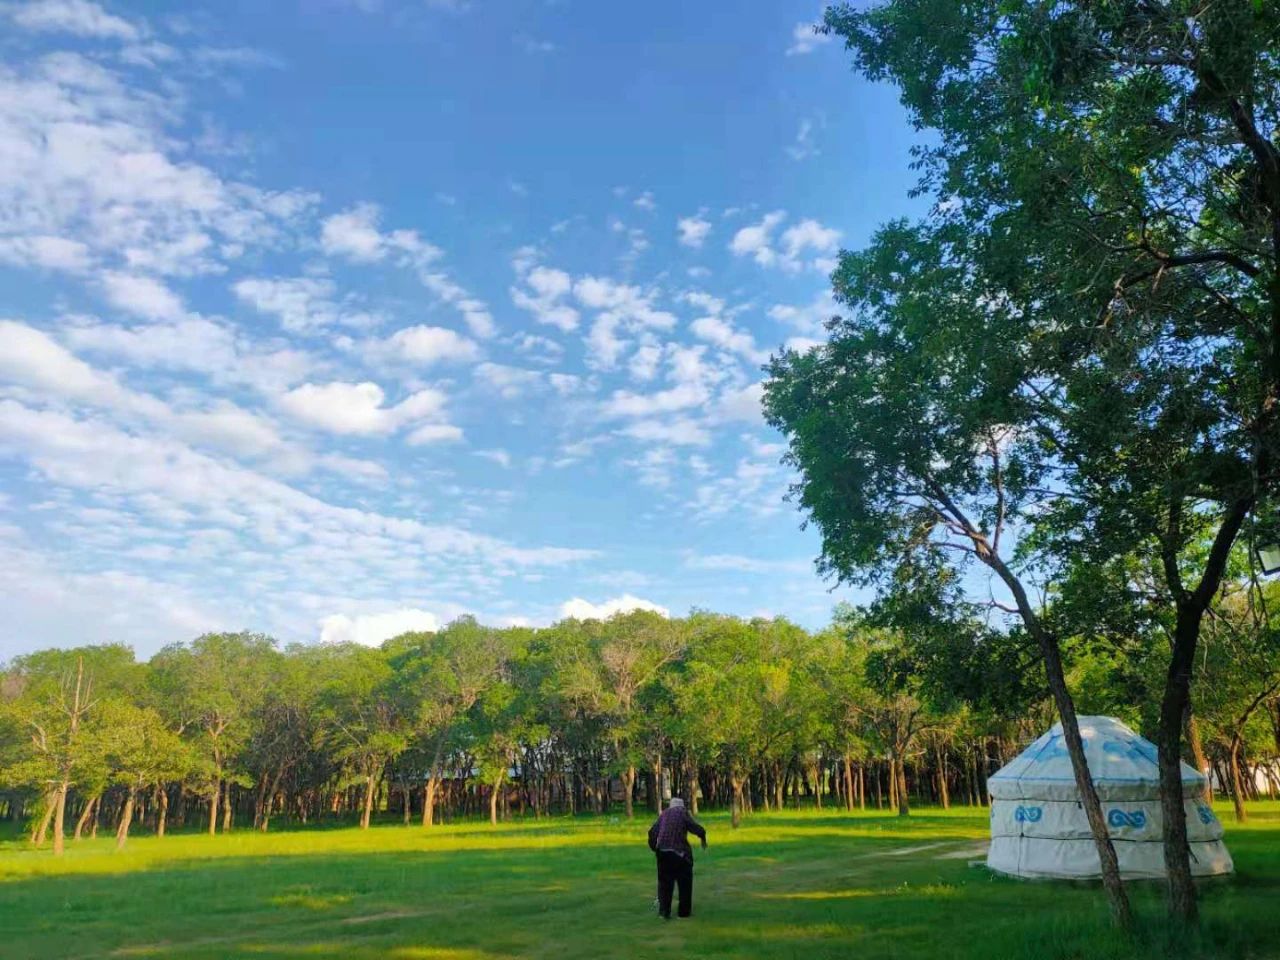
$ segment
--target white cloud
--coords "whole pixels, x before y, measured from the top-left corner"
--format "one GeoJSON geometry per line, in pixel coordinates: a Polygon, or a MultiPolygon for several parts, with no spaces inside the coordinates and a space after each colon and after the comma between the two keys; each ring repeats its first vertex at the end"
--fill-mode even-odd
{"type": "Polygon", "coordinates": [[[8,15],[19,27],[37,32],[61,32],[83,37],[132,41],[140,38],[142,31],[126,20],[110,14],[99,5],[88,0],[28,0],[28,2],[11,4],[0,10],[8,15]]]}
{"type": "Polygon", "coordinates": [[[184,315],[185,309],[180,298],[159,281],[149,277],[112,271],[104,274],[102,280],[107,300],[115,306],[131,314],[153,320],[172,320],[184,315]]]}
{"type": "Polygon", "coordinates": [[[378,227],[379,211],[374,204],[360,204],[347,211],[327,217],[321,225],[320,244],[326,254],[343,257],[358,262],[375,262],[384,258],[389,251],[389,245],[378,227]]]}
{"type": "Polygon", "coordinates": [[[791,43],[786,52],[787,56],[802,55],[810,53],[819,47],[832,41],[833,37],[828,33],[815,33],[815,24],[807,22],[798,22],[793,28],[791,36],[791,43]]]}
{"type": "Polygon", "coordinates": [[[710,232],[712,227],[711,222],[705,219],[700,215],[696,215],[679,219],[677,225],[679,232],[679,241],[682,245],[694,248],[701,248],[710,232]]]}
{"type": "Polygon", "coordinates": [[[253,470],[204,455],[174,440],[128,434],[99,420],[80,420],[59,412],[34,410],[14,401],[0,400],[0,449],[7,457],[20,456],[52,485],[124,500],[165,523],[196,524],[196,529],[218,529],[240,539],[243,549],[256,540],[276,557],[286,545],[298,551],[292,557],[311,575],[333,576],[335,588],[349,578],[381,576],[459,560],[483,564],[486,569],[566,564],[595,557],[595,551],[560,547],[523,548],[470,530],[330,504],[253,470]]]}
{"type": "Polygon", "coordinates": [[[424,424],[408,434],[405,440],[412,446],[419,446],[438,443],[456,442],[463,440],[463,431],[459,427],[448,424],[424,424]]]}
{"type": "Polygon", "coordinates": [[[730,244],[730,250],[737,256],[751,255],[761,266],[771,266],[777,261],[777,254],[772,247],[772,232],[786,217],[785,211],[774,211],[764,216],[758,223],[739,229],[734,235],[730,244]]]}
{"type": "Polygon", "coordinates": [[[247,278],[238,281],[231,287],[237,298],[263,313],[277,318],[286,331],[297,333],[312,332],[334,325],[341,325],[359,329],[376,325],[382,319],[349,303],[340,303],[336,298],[336,285],[326,277],[296,277],[292,278],[247,278]]]}
{"type": "Polygon", "coordinates": [[[539,322],[567,332],[575,330],[579,322],[578,311],[563,301],[572,290],[572,279],[569,274],[561,270],[540,266],[532,266],[517,258],[516,264],[517,270],[528,290],[513,286],[510,290],[513,303],[522,309],[529,311],[539,322]]]}
{"type": "Polygon", "coordinates": [[[773,231],[786,219],[785,211],[772,211],[755,224],[737,230],[731,242],[730,249],[737,256],[751,256],[759,265],[767,267],[779,266],[793,273],[808,268],[830,271],[835,265],[834,256],[838,249],[840,232],[813,219],[805,219],[782,232],[778,247],[774,245],[773,231]]]}
{"type": "Polygon", "coordinates": [[[704,426],[689,418],[680,418],[669,422],[650,420],[641,420],[631,424],[618,431],[621,435],[634,439],[649,442],[666,443],[678,446],[707,446],[710,442],[710,434],[704,426]]]}
{"type": "Polygon", "coordinates": [[[274,394],[306,378],[313,370],[314,360],[297,350],[266,343],[249,341],[225,323],[203,317],[185,316],[179,320],[128,327],[81,319],[64,329],[63,336],[73,347],[123,360],[133,366],[201,373],[220,383],[248,384],[265,393],[274,394]]]}
{"type": "Polygon", "coordinates": [[[789,325],[805,336],[816,337],[824,333],[826,322],[838,313],[838,307],[829,289],[821,291],[809,304],[796,305],[784,304],[776,304],[768,310],[768,315],[774,320],[789,325]]]}
{"type": "Polygon", "coordinates": [[[491,449],[487,450],[480,450],[474,451],[475,455],[482,458],[487,459],[505,469],[509,469],[512,461],[510,455],[506,450],[500,449],[491,449]]]}
{"type": "Polygon", "coordinates": [[[596,619],[603,620],[619,613],[626,613],[638,610],[653,611],[665,617],[669,616],[669,610],[653,602],[628,594],[606,600],[598,604],[576,597],[562,604],[560,608],[560,618],[565,619],[590,620],[596,619]]]}
{"type": "Polygon", "coordinates": [[[656,205],[652,191],[645,191],[633,200],[633,205],[638,208],[650,212],[656,210],[656,205]]]}
{"type": "Polygon", "coordinates": [[[0,352],[0,380],[34,389],[45,395],[53,395],[97,406],[157,417],[165,417],[168,407],[153,398],[135,393],[122,386],[113,376],[98,371],[69,352],[45,333],[17,321],[0,320],[0,342],[5,346],[0,352]]]}
{"type": "Polygon", "coordinates": [[[753,423],[763,423],[762,409],[763,383],[758,382],[739,389],[729,390],[722,394],[719,401],[717,412],[722,419],[729,420],[745,421],[753,423]]]}
{"type": "MultiPolygon", "coordinates": [[[[798,265],[808,251],[829,258],[837,251],[841,233],[837,230],[826,227],[814,219],[806,219],[784,231],[781,238],[783,261],[785,265],[798,265]]],[[[821,266],[823,261],[815,261],[814,266],[821,266]]]]}
{"type": "Polygon", "coordinates": [[[353,435],[390,433],[416,420],[437,420],[442,419],[447,398],[441,391],[427,388],[412,394],[395,406],[384,406],[385,393],[377,384],[370,382],[353,383],[334,382],[323,384],[305,383],[280,397],[280,406],[300,421],[328,432],[353,435]]]}
{"type": "Polygon", "coordinates": [[[320,642],[328,644],[339,643],[356,643],[367,646],[378,646],[385,641],[407,632],[436,632],[440,627],[440,620],[435,614],[416,608],[407,608],[378,614],[358,615],[353,618],[345,614],[331,614],[320,621],[320,642]]]}
{"type": "Polygon", "coordinates": [[[732,353],[739,355],[752,364],[762,364],[768,357],[768,353],[758,348],[752,335],[746,331],[736,328],[731,322],[720,316],[713,315],[699,318],[690,325],[691,331],[699,338],[732,353]]]}
{"type": "Polygon", "coordinates": [[[57,236],[34,235],[0,238],[0,261],[23,267],[31,266],[70,273],[83,273],[89,269],[92,259],[89,247],[81,242],[57,236]]]}
{"type": "Polygon", "coordinates": [[[728,571],[757,574],[774,574],[781,573],[802,574],[813,571],[813,562],[805,559],[793,560],[772,560],[733,554],[717,554],[703,555],[691,554],[686,556],[684,563],[685,567],[692,569],[718,571],[728,571]]]}
{"type": "Polygon", "coordinates": [[[801,119],[796,137],[793,143],[785,148],[787,153],[793,160],[800,161],[819,154],[820,152],[814,144],[812,138],[814,125],[812,119],[801,119]]]}
{"type": "Polygon", "coordinates": [[[615,391],[602,410],[603,415],[610,418],[629,417],[644,417],[683,410],[703,404],[710,396],[705,387],[696,383],[686,383],[677,385],[667,390],[649,394],[639,394],[624,390],[615,391]]]}
{"type": "Polygon", "coordinates": [[[480,350],[475,342],[446,328],[420,325],[400,329],[384,340],[372,345],[372,352],[379,357],[425,366],[443,363],[460,363],[473,361],[479,358],[480,350]]]}
{"type": "Polygon", "coordinates": [[[474,371],[475,379],[504,398],[509,400],[518,398],[528,390],[541,385],[543,374],[537,371],[506,365],[489,362],[478,364],[474,371]]]}

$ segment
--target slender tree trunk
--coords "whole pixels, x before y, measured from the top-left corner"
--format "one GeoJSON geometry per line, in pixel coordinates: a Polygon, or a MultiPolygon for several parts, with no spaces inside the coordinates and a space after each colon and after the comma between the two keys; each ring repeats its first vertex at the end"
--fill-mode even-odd
{"type": "Polygon", "coordinates": [[[232,802],[232,784],[229,778],[223,781],[224,790],[223,801],[223,811],[222,830],[224,834],[231,831],[233,826],[234,814],[234,810],[232,802]]]}
{"type": "Polygon", "coordinates": [[[500,780],[491,786],[489,802],[489,817],[491,825],[496,826],[498,823],[498,812],[499,794],[502,780],[500,780]]]}
{"type": "Polygon", "coordinates": [[[864,764],[859,763],[857,773],[858,794],[859,810],[865,810],[866,806],[865,781],[864,772],[864,764]]]}
{"type": "Polygon", "coordinates": [[[65,807],[70,784],[65,778],[56,790],[54,800],[53,835],[53,852],[55,856],[60,856],[64,853],[65,845],[65,807]]]}
{"type": "Polygon", "coordinates": [[[891,755],[888,760],[888,804],[890,808],[895,808],[899,807],[898,792],[897,760],[891,755]]]}
{"type": "Polygon", "coordinates": [[[158,792],[158,813],[156,835],[159,839],[165,837],[167,816],[169,805],[169,801],[167,788],[163,785],[161,785],[158,792]]]}
{"type": "Polygon", "coordinates": [[[855,788],[851,757],[846,753],[843,758],[844,768],[844,785],[846,811],[853,812],[855,801],[855,788]]]}
{"type": "Polygon", "coordinates": [[[1186,737],[1197,770],[1205,776],[1205,782],[1201,797],[1202,801],[1207,804],[1212,804],[1213,800],[1212,779],[1209,775],[1210,771],[1209,763],[1206,757],[1197,718],[1192,710],[1188,709],[1186,724],[1186,737]]]}
{"type": "Polygon", "coordinates": [[[96,795],[89,799],[76,823],[73,839],[78,841],[81,837],[84,828],[89,821],[92,814],[95,803],[99,802],[100,795],[96,795]]]}
{"type": "Polygon", "coordinates": [[[900,758],[897,762],[898,786],[898,817],[906,817],[910,815],[910,808],[905,771],[905,764],[900,758]]]}
{"type": "MultiPolygon", "coordinates": [[[[280,782],[287,766],[283,763],[277,768],[264,799],[261,818],[258,828],[262,832],[267,833],[280,782]]],[[[283,813],[288,808],[282,808],[283,813]]]]}
{"type": "Polygon", "coordinates": [[[736,774],[731,774],[732,793],[731,828],[736,829],[740,826],[743,804],[743,790],[745,778],[736,774]]]}
{"type": "Polygon", "coordinates": [[[1245,823],[1248,819],[1247,813],[1244,803],[1244,784],[1240,768],[1241,738],[1238,730],[1230,742],[1229,753],[1229,766],[1232,796],[1235,818],[1238,823],[1245,823]]]}
{"type": "Polygon", "coordinates": [[[219,805],[222,789],[220,773],[214,780],[210,805],[210,812],[208,829],[208,833],[211,837],[216,834],[218,819],[219,805]]]}
{"type": "Polygon", "coordinates": [[[136,787],[130,786],[121,814],[116,835],[116,851],[123,849],[126,843],[133,816],[135,805],[136,787]]]}
{"type": "Polygon", "coordinates": [[[46,796],[45,808],[38,826],[32,835],[31,841],[34,846],[41,847],[45,841],[47,833],[55,812],[55,800],[56,790],[52,790],[46,796]]]}
{"type": "Polygon", "coordinates": [[[1179,605],[1173,647],[1161,708],[1158,735],[1158,755],[1165,864],[1168,880],[1169,911],[1172,917],[1183,923],[1192,924],[1198,920],[1197,897],[1191,872],[1181,771],[1181,737],[1183,721],[1190,708],[1190,680],[1202,613],[1191,604],[1183,603],[1179,605]]]}
{"type": "Polygon", "coordinates": [[[936,748],[936,752],[938,771],[938,782],[939,794],[941,805],[944,810],[950,808],[950,801],[949,790],[947,781],[946,752],[940,745],[936,748]]]}
{"type": "Polygon", "coordinates": [[[629,764],[624,775],[625,799],[625,811],[627,819],[633,819],[634,815],[633,804],[633,795],[636,778],[636,769],[633,764],[629,764]]]}
{"type": "Polygon", "coordinates": [[[366,775],[366,779],[360,824],[360,829],[365,830],[369,828],[373,806],[375,786],[375,775],[371,772],[366,775]]]}
{"type": "MultiPolygon", "coordinates": [[[[1067,687],[1058,640],[1044,626],[1031,604],[1022,583],[993,550],[979,550],[980,559],[993,569],[1012,593],[1024,625],[1039,647],[1046,670],[1046,676],[1060,719],[1077,787],[1098,853],[1103,884],[1115,924],[1127,932],[1133,928],[1132,909],[1121,879],[1115,850],[1083,749],[1074,702],[1067,687]]],[[[1179,805],[1178,817],[1184,841],[1183,859],[1185,862],[1185,821],[1179,805]]],[[[1183,713],[1179,702],[1174,737],[1179,736],[1183,713]]],[[[1169,814],[1165,809],[1166,857],[1168,853],[1169,814]]]]}
{"type": "Polygon", "coordinates": [[[444,736],[437,740],[429,776],[424,791],[422,821],[423,828],[434,826],[434,814],[435,800],[440,778],[444,747],[444,736]]]}

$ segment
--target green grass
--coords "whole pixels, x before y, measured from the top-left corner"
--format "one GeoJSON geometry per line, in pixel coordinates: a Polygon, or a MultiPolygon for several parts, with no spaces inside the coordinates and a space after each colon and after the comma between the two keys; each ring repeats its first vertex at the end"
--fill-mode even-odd
{"type": "Polygon", "coordinates": [[[1160,888],[1147,884],[1132,887],[1144,925],[1136,943],[1111,934],[1100,890],[1088,884],[1018,883],[968,865],[987,829],[983,810],[920,811],[904,822],[890,815],[805,812],[753,816],[735,833],[718,814],[705,817],[712,848],[697,860],[694,919],[664,923],[653,914],[653,861],[644,843],[647,819],[530,820],[492,828],[486,823],[457,824],[430,831],[388,824],[363,832],[353,829],[302,830],[261,835],[137,837],[118,855],[107,838],[72,845],[62,862],[15,841],[0,844],[0,956],[6,959],[119,957],[494,960],[501,958],[805,958],[1089,958],[1171,956],[1171,938],[1182,955],[1209,958],[1280,957],[1280,804],[1256,804],[1249,825],[1227,828],[1238,875],[1205,885],[1203,930],[1193,941],[1172,937],[1163,921],[1160,888]]]}

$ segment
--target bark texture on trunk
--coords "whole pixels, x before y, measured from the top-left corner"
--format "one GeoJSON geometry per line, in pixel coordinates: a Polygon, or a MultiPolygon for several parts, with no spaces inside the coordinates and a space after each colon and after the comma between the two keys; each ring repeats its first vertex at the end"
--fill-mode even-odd
{"type": "Polygon", "coordinates": [[[130,787],[122,811],[116,834],[116,850],[122,850],[126,844],[134,812],[136,796],[136,788],[130,787]]]}

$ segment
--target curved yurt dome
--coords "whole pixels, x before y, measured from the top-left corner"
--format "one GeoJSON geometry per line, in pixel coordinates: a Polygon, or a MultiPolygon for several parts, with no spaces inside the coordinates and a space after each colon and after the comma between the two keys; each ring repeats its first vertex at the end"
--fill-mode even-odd
{"type": "MultiPolygon", "coordinates": [[[[992,870],[1021,877],[1086,879],[1100,877],[1100,863],[1076,784],[1060,722],[987,780],[991,803],[991,843],[987,863],[992,870]]],[[[1114,717],[1080,716],[1078,720],[1087,759],[1116,850],[1122,876],[1127,879],[1165,877],[1156,747],[1114,717]]],[[[1182,780],[1193,875],[1204,876],[1231,873],[1234,864],[1222,840],[1223,826],[1200,798],[1206,778],[1183,762],[1182,780]]]]}

